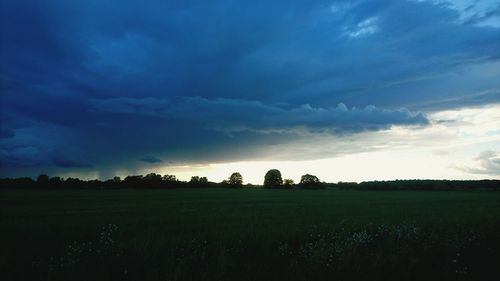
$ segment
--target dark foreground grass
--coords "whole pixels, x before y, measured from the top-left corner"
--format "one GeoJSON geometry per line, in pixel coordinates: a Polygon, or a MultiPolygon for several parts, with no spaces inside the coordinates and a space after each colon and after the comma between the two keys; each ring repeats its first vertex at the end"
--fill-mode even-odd
{"type": "Polygon", "coordinates": [[[405,191],[303,190],[215,189],[138,190],[0,190],[0,279],[5,280],[362,280],[497,280],[500,263],[500,191],[447,191],[443,192],[405,191]]]}

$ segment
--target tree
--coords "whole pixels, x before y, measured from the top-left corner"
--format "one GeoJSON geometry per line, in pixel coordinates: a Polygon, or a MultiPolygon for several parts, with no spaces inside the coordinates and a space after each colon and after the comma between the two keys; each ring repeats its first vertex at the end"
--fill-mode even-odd
{"type": "Polygon", "coordinates": [[[234,187],[242,187],[243,182],[243,178],[241,174],[239,172],[235,172],[233,173],[232,173],[228,180],[229,185],[233,186],[234,187]]]}
{"type": "Polygon", "coordinates": [[[294,184],[294,181],[291,179],[285,179],[283,184],[285,188],[292,188],[294,184]]]}
{"type": "Polygon", "coordinates": [[[161,175],[154,173],[150,173],[145,176],[144,175],[144,180],[149,181],[161,181],[162,177],[161,175]]]}
{"type": "Polygon", "coordinates": [[[264,187],[267,188],[280,188],[283,183],[282,177],[280,171],[276,169],[271,169],[266,173],[264,181],[264,187]]]}
{"type": "Polygon", "coordinates": [[[207,187],[208,185],[208,180],[206,177],[192,176],[190,181],[189,183],[191,187],[207,187]]]}
{"type": "Polygon", "coordinates": [[[84,182],[78,178],[76,178],[68,177],[65,181],[64,183],[64,187],[69,188],[80,188],[82,187],[84,182]]]}
{"type": "Polygon", "coordinates": [[[128,176],[123,180],[122,185],[128,188],[142,188],[143,180],[143,176],[141,175],[136,175],[134,176],[128,176]]]}
{"type": "Polygon", "coordinates": [[[177,179],[175,175],[171,175],[167,174],[163,176],[162,179],[165,182],[172,183],[177,182],[177,179]]]}
{"type": "Polygon", "coordinates": [[[47,185],[49,183],[49,179],[48,175],[44,174],[42,174],[37,177],[37,183],[40,185],[47,185]]]}
{"type": "Polygon", "coordinates": [[[158,174],[154,173],[150,173],[148,174],[142,178],[143,186],[143,187],[148,188],[161,188],[162,184],[162,176],[158,174]]]}
{"type": "Polygon", "coordinates": [[[323,187],[320,181],[316,176],[308,174],[301,176],[300,187],[305,188],[313,189],[316,188],[321,188],[323,187]]]}
{"type": "Polygon", "coordinates": [[[52,177],[49,179],[49,183],[50,187],[54,187],[53,188],[57,187],[61,187],[63,185],[64,181],[64,179],[58,176],[54,176],[56,177],[52,177]]]}
{"type": "Polygon", "coordinates": [[[208,178],[206,177],[200,177],[199,179],[199,183],[203,185],[209,184],[208,183],[208,178]]]}

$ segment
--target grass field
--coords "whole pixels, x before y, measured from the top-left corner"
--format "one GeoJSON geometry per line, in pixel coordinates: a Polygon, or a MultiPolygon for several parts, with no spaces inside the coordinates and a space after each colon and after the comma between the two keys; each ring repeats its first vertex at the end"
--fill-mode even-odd
{"type": "Polygon", "coordinates": [[[228,189],[133,190],[0,190],[0,279],[5,280],[356,280],[496,280],[495,274],[500,273],[500,191],[401,191],[303,190],[228,189]]]}

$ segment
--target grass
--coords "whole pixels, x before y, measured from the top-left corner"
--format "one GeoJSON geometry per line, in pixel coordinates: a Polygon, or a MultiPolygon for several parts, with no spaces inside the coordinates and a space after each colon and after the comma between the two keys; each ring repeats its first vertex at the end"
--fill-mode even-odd
{"type": "Polygon", "coordinates": [[[132,190],[0,190],[0,267],[3,280],[272,280],[329,280],[333,279],[406,280],[484,280],[498,272],[500,245],[500,191],[405,191],[305,190],[227,189],[207,189],[132,190]]]}

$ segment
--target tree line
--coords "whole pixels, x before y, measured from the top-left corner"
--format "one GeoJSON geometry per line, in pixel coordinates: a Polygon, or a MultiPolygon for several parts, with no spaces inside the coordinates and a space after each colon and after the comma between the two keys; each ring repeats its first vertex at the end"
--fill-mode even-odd
{"type": "Polygon", "coordinates": [[[318,177],[310,174],[302,175],[299,183],[296,185],[292,179],[283,179],[280,171],[276,169],[271,169],[265,174],[264,178],[263,185],[244,184],[243,177],[240,172],[234,172],[226,179],[221,182],[211,182],[206,177],[194,176],[188,181],[179,180],[175,175],[160,175],[155,173],[151,173],[146,175],[138,175],[128,176],[123,179],[117,176],[111,179],[102,181],[97,179],[89,180],[82,180],[78,178],[69,177],[65,179],[57,176],[51,177],[45,174],[39,175],[34,181],[31,177],[9,178],[0,178],[0,187],[5,188],[30,188],[53,189],[120,189],[125,188],[148,189],[191,188],[212,188],[216,187],[239,188],[257,188],[261,187],[266,188],[291,189],[293,188],[314,189],[336,188],[341,189],[378,190],[441,190],[500,189],[500,180],[406,180],[384,181],[371,181],[358,183],[354,182],[347,182],[329,183],[321,182],[318,177]]]}
{"type": "Polygon", "coordinates": [[[77,178],[69,177],[65,179],[58,176],[50,177],[45,174],[41,174],[34,181],[31,177],[9,178],[0,178],[0,187],[9,188],[36,188],[93,189],[107,189],[130,188],[159,188],[199,188],[222,187],[234,188],[251,187],[278,188],[287,189],[297,187],[312,189],[319,189],[327,187],[316,176],[307,174],[302,176],[299,184],[295,184],[292,179],[283,179],[280,170],[273,169],[268,171],[264,177],[264,181],[263,185],[244,184],[243,177],[240,172],[234,172],[226,179],[221,182],[211,182],[206,177],[194,176],[188,181],[179,180],[175,175],[163,175],[152,173],[145,175],[136,175],[128,176],[123,179],[117,176],[104,181],[96,179],[90,180],[84,180],[77,178]]]}

